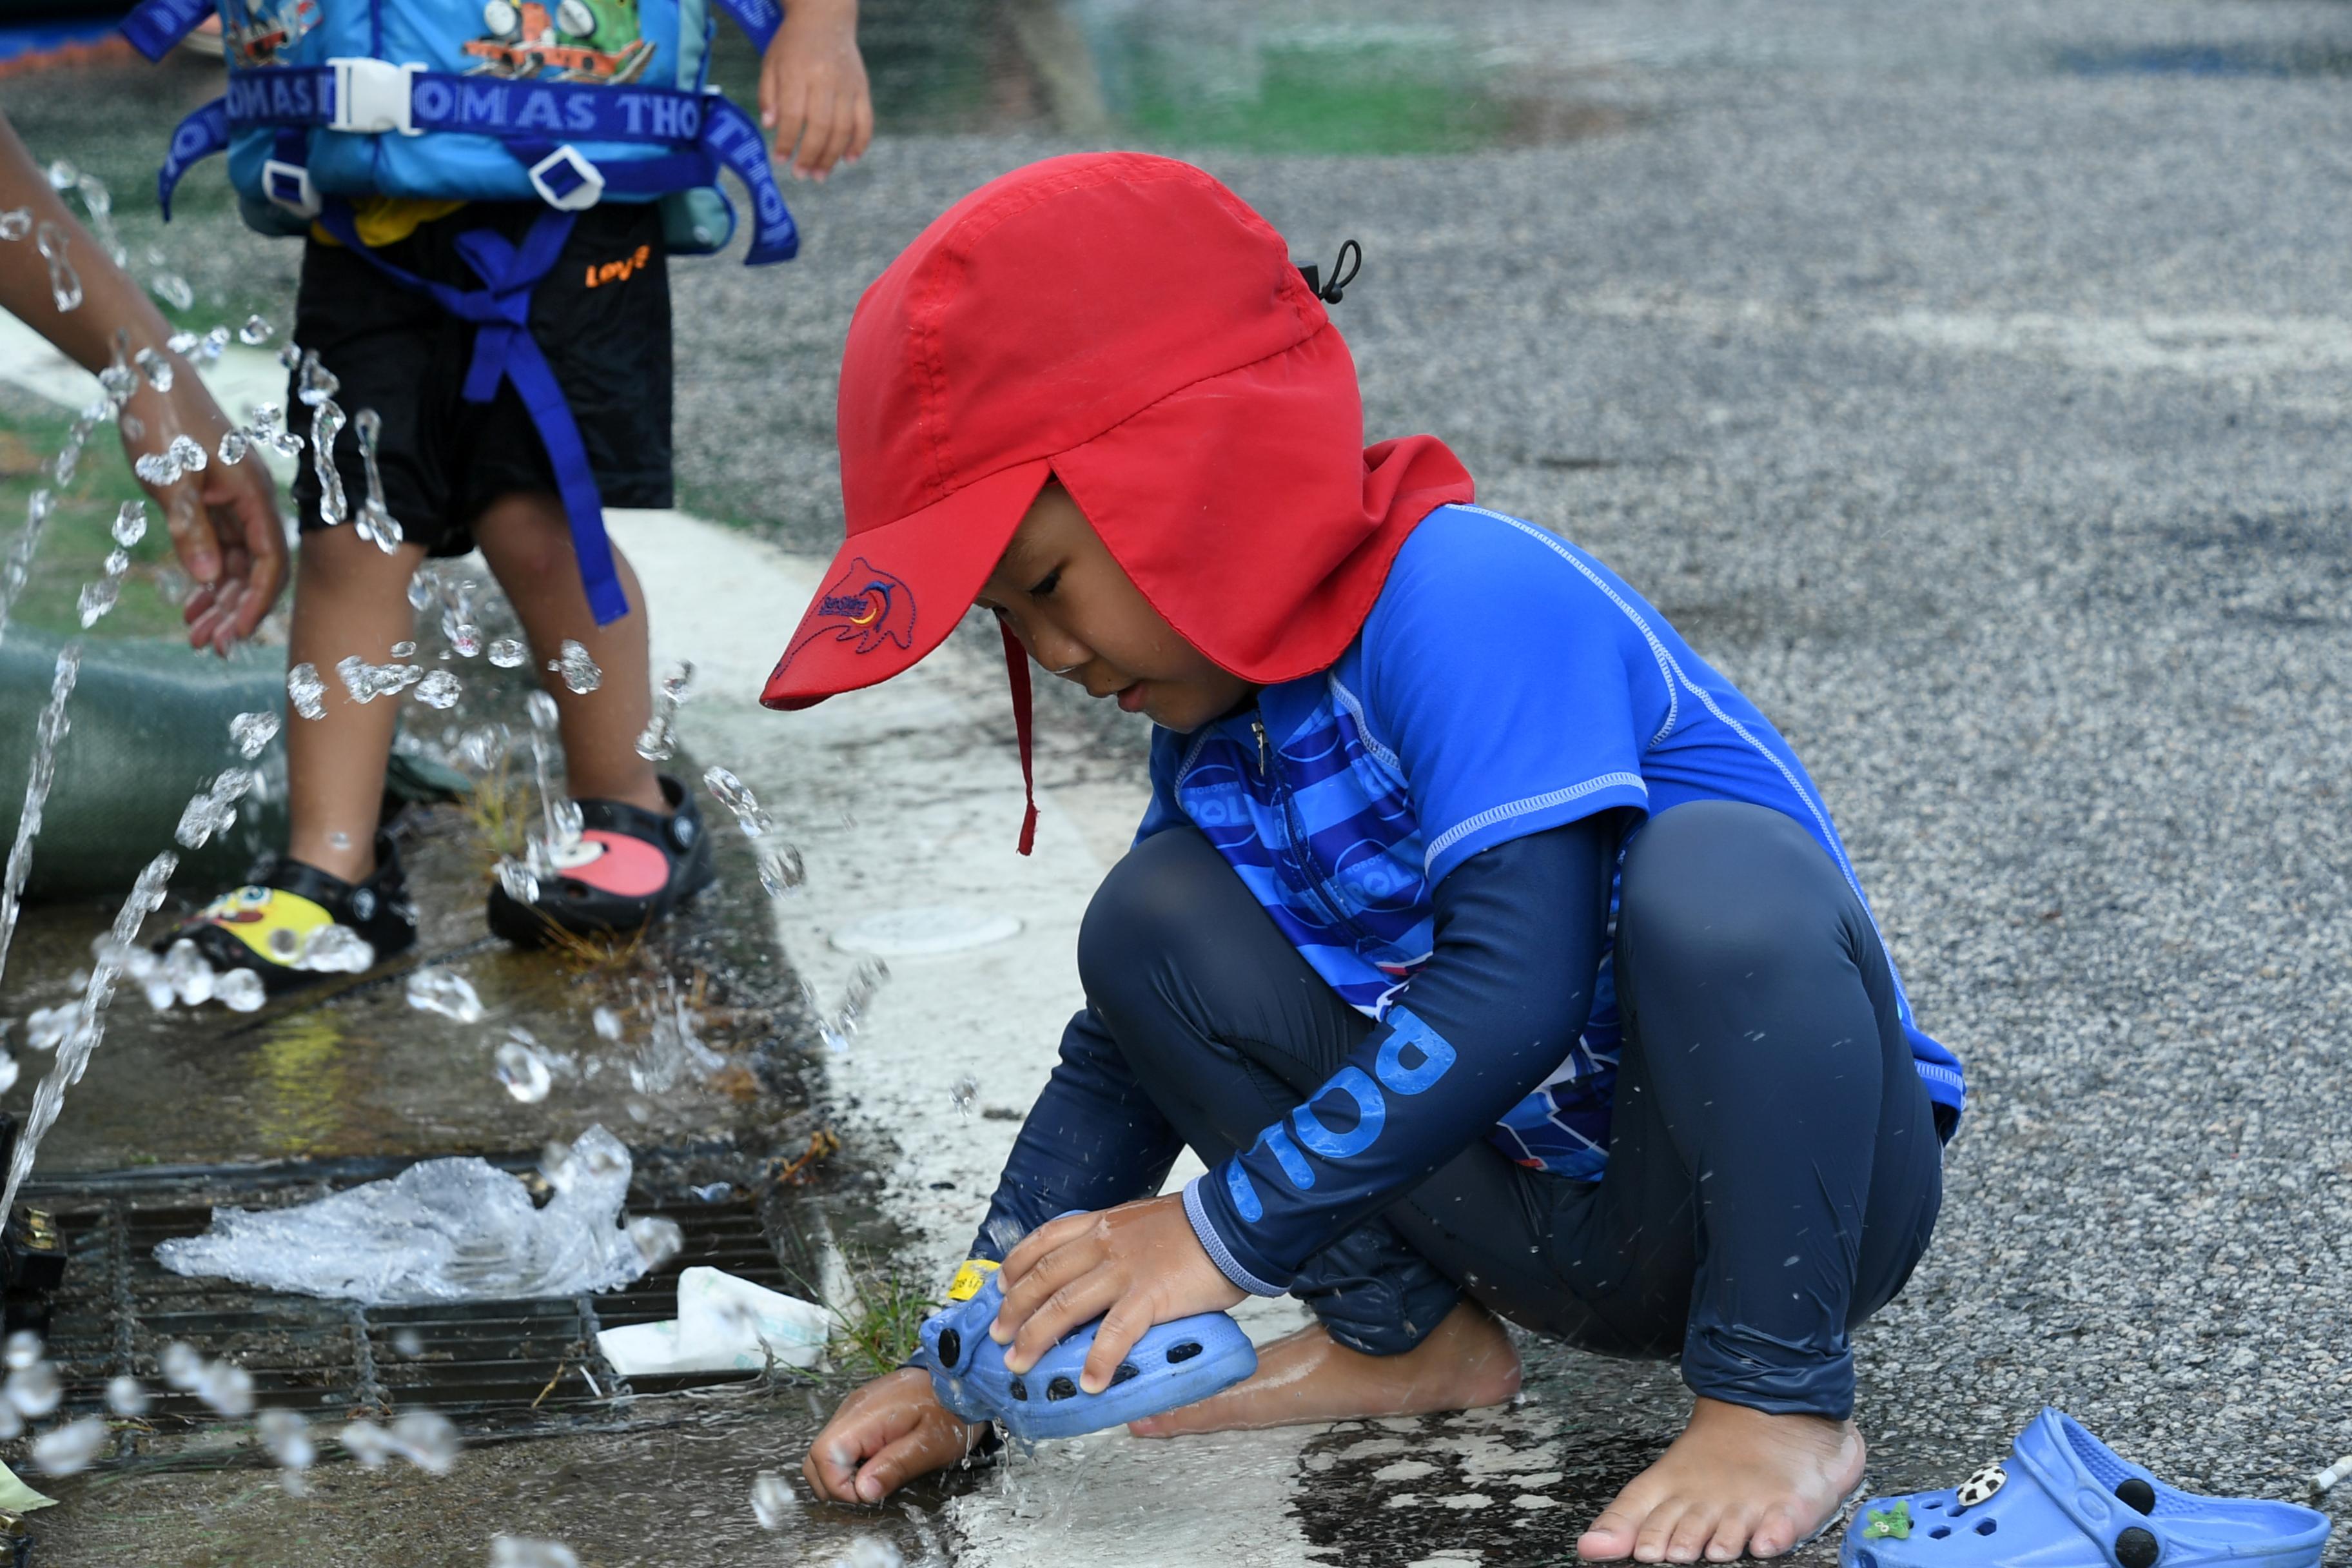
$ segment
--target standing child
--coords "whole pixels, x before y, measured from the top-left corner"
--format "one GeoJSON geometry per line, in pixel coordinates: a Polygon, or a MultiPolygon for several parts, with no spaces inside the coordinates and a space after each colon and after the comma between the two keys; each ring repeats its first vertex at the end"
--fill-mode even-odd
{"type": "MultiPolygon", "coordinates": [[[[1495,1405],[1517,1391],[1520,1363],[1498,1318],[1608,1354],[1679,1357],[1696,1402],[1687,1428],[1581,1538],[1586,1557],[1685,1561],[1782,1553],[1831,1521],[1863,1479],[1850,1331],[1895,1296],[1927,1243],[1963,1088],[1956,1058],[1917,1029],[1819,792],[1773,727],[1607,566],[1543,530],[1474,505],[1469,474],[1427,436],[1364,447],[1354,366],[1314,287],[1261,218],[1205,174],[1166,159],[1115,154],[1049,160],[984,186],[932,224],[866,294],[845,352],[838,426],[849,538],[764,693],[793,709],[904,670],[978,602],[1003,622],[1026,768],[1027,657],[1153,722],[1152,800],[1137,841],[1093,898],[1076,953],[1087,1001],[1021,1133],[953,1297],[1000,1268],[1004,1303],[992,1331],[1014,1373],[1090,1320],[1103,1320],[1073,1398],[1102,1393],[1145,1328],[1264,1293],[1300,1297],[1318,1321],[1261,1352],[1257,1375],[1197,1405],[1134,1424],[1146,1436],[1495,1405]],[[1211,1167],[1179,1194],[1153,1196],[1184,1144],[1211,1167]]],[[[910,1367],[853,1393],[812,1446],[803,1472],[821,1497],[866,1502],[964,1454],[976,1436],[910,1367]]]]}
{"type": "MultiPolygon", "coordinates": [[[[541,677],[554,701],[581,831],[560,840],[530,900],[492,887],[488,922],[511,941],[640,928],[709,882],[712,869],[691,795],[636,750],[651,705],[646,619],[634,573],[605,538],[601,508],[671,505],[671,333],[665,253],[719,249],[734,226],[715,179],[724,161],[752,192],[754,263],[788,259],[797,244],[756,127],[705,85],[712,32],[701,0],[223,0],[230,91],[182,125],[163,179],[163,200],[188,161],[226,146],[244,211],[257,227],[308,237],[292,336],[307,354],[289,388],[290,429],[312,445],[295,486],[302,531],[289,648],[289,691],[316,675],[324,713],[288,731],[291,837],[282,857],[164,939],[190,938],[215,966],[252,968],[273,993],[317,978],[301,962],[311,935],[332,922],[356,930],[380,961],[413,944],[417,928],[392,840],[376,825],[398,705],[336,679],[339,664],[403,664],[414,629],[409,582],[425,559],[482,552],[544,668],[575,643],[603,673],[600,684],[541,677]],[[339,437],[327,406],[353,417],[339,437]]],[[[852,0],[719,0],[764,47],[761,109],[779,153],[817,180],[866,149],[872,119],[852,0]]],[[[211,0],[150,0],[124,28],[154,55],[213,8],[211,0]]]]}

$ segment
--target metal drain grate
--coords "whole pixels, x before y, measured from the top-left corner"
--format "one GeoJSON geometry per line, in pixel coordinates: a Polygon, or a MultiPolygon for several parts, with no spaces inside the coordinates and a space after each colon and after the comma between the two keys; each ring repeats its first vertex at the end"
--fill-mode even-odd
{"type": "MultiPolygon", "coordinates": [[[[133,1179],[110,1179],[98,1197],[64,1182],[34,1197],[56,1216],[71,1257],[47,1341],[70,1409],[101,1411],[106,1382],[126,1373],[145,1384],[152,1401],[146,1420],[159,1436],[193,1433],[220,1420],[194,1395],[163,1387],[158,1360],[167,1344],[184,1341],[207,1358],[236,1361],[252,1375],[258,1405],[292,1407],[323,1422],[421,1407],[443,1413],[475,1437],[629,1425],[627,1396],[743,1380],[751,1374],[721,1373],[621,1379],[594,1350],[598,1329],[674,1317],[678,1270],[705,1264],[778,1289],[795,1290],[753,1200],[740,1194],[717,1203],[668,1201],[633,1190],[629,1213],[663,1215],[679,1224],[685,1242],[679,1257],[625,1289],[593,1297],[368,1308],[173,1274],[153,1259],[157,1242],[205,1230],[215,1203],[254,1205],[321,1194],[352,1180],[288,1181],[284,1168],[262,1185],[196,1181],[178,1173],[142,1194],[133,1179]]],[[[142,1436],[117,1456],[127,1459],[153,1440],[142,1436]]]]}

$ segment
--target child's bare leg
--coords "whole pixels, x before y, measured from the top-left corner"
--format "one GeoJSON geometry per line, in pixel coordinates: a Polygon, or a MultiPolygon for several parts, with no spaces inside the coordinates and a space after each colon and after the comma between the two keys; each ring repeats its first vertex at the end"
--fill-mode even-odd
{"type": "Polygon", "coordinates": [[[1257,1370],[1250,1378],[1195,1405],[1129,1424],[1137,1436],[1156,1436],[1481,1407],[1504,1403],[1519,1390],[1521,1369],[1516,1350],[1499,1321],[1465,1299],[1413,1350],[1393,1356],[1370,1356],[1339,1344],[1318,1322],[1261,1348],[1257,1370]]]}
{"type": "Polygon", "coordinates": [[[1659,1460],[1625,1487],[1578,1542],[1579,1556],[1596,1560],[1635,1559],[1644,1562],[1727,1562],[1742,1555],[1780,1556],[1822,1526],[1863,1480],[1866,1447],[1854,1423],[1811,1415],[1775,1415],[1700,1396],[1685,1431],[1659,1460]]]}
{"type": "Polygon", "coordinates": [[[485,510],[473,528],[479,549],[523,625],[543,687],[556,700],[571,794],[577,797],[622,801],[659,814],[668,811],[653,764],[638,755],[635,744],[651,715],[647,621],[641,588],[626,560],[614,549],[614,562],[631,612],[605,626],[597,626],[587,602],[562,505],[552,494],[523,492],[502,497],[485,510]],[[567,638],[581,643],[604,673],[600,686],[592,692],[573,693],[558,674],[544,669],[567,638]]]}
{"type": "Polygon", "coordinates": [[[315,721],[291,716],[287,732],[290,826],[288,856],[348,881],[362,881],[374,870],[373,838],[381,809],[385,768],[400,703],[384,698],[364,704],[352,701],[334,670],[343,658],[356,656],[373,665],[387,661],[392,645],[413,637],[414,616],[406,597],[406,584],[425,557],[421,547],[404,545],[388,556],[348,525],[305,532],[300,542],[288,663],[314,665],[327,687],[324,716],[315,721]]]}

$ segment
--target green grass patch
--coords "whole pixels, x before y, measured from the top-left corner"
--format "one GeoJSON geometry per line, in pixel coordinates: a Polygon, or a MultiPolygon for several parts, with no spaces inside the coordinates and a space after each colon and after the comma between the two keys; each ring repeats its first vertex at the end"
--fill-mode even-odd
{"type": "Polygon", "coordinates": [[[11,549],[24,528],[34,492],[49,489],[56,502],[10,625],[39,631],[113,638],[177,637],[183,625],[180,611],[158,591],[161,574],[177,569],[160,509],[148,503],[148,532],[129,552],[132,562],[115,608],[83,635],[77,605],[83,585],[103,576],[103,561],[115,547],[110,531],[121,502],[144,499],[111,424],[102,424],[89,434],[72,485],[58,487],[47,470],[73,425],[73,415],[26,396],[0,401],[0,549],[11,549]]]}

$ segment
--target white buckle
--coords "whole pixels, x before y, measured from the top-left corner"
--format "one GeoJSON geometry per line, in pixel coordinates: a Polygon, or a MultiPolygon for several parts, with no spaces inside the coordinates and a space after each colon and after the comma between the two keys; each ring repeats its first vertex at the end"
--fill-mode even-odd
{"type": "Polygon", "coordinates": [[[600,201],[605,182],[596,166],[568,143],[557,146],[552,152],[529,168],[528,176],[535,191],[552,208],[566,211],[578,211],[593,207],[600,201]],[[549,181],[548,174],[556,170],[568,170],[579,183],[562,192],[549,181]]]}
{"type": "Polygon", "coordinates": [[[305,167],[272,158],[265,161],[262,169],[262,191],[268,200],[284,209],[304,218],[315,217],[322,211],[323,203],[305,167]]]}
{"type": "Polygon", "coordinates": [[[368,57],[346,57],[329,59],[333,74],[335,101],[333,116],[326,129],[342,132],[374,133],[395,131],[406,136],[422,134],[412,125],[412,79],[422,67],[413,64],[402,65],[368,57]]]}

